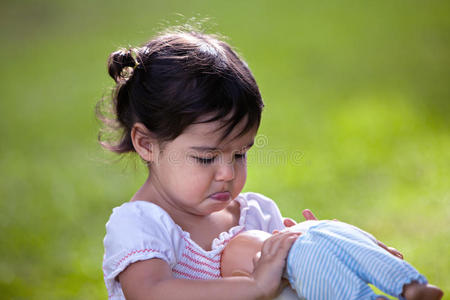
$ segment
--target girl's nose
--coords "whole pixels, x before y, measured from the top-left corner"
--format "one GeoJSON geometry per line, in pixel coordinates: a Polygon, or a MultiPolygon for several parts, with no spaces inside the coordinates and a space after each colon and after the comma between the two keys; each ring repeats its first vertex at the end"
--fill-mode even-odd
{"type": "Polygon", "coordinates": [[[216,180],[219,181],[230,181],[234,179],[234,160],[228,161],[225,160],[220,163],[217,169],[216,174],[216,180]]]}

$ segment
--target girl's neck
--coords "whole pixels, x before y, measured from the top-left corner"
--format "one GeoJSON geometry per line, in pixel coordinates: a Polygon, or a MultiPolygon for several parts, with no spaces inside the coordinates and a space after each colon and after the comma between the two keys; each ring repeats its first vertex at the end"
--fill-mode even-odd
{"type": "Polygon", "coordinates": [[[142,200],[151,202],[159,206],[167,212],[176,224],[180,226],[185,231],[190,233],[192,241],[193,240],[205,250],[210,250],[212,240],[217,237],[222,232],[228,231],[232,227],[238,225],[240,214],[240,204],[236,201],[232,201],[229,206],[225,209],[205,216],[192,214],[176,207],[160,191],[153,183],[150,179],[147,179],[140,189],[135,194],[130,201],[142,200]]]}

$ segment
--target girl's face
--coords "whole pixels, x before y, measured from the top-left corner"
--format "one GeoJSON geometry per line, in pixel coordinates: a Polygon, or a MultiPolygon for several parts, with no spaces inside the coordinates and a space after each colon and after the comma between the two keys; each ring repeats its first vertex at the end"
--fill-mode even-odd
{"type": "Polygon", "coordinates": [[[236,126],[229,136],[224,140],[220,142],[221,132],[216,131],[221,123],[216,122],[193,124],[174,140],[165,144],[162,150],[156,148],[154,159],[151,163],[149,182],[157,192],[159,199],[154,199],[169,212],[181,212],[195,215],[204,216],[224,209],[242,190],[246,180],[247,170],[246,153],[252,145],[256,134],[256,128],[239,137],[235,138],[245,124],[245,120],[236,126]]]}

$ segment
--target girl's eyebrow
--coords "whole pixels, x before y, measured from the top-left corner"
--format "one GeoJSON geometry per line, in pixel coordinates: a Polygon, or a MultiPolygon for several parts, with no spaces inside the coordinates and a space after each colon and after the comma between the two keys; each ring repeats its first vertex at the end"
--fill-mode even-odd
{"type": "Polygon", "coordinates": [[[195,147],[190,147],[190,149],[196,150],[202,152],[210,151],[214,151],[221,150],[220,148],[215,147],[199,146],[193,146],[195,147]]]}
{"type": "MultiPolygon", "coordinates": [[[[217,147],[199,146],[194,146],[189,148],[191,149],[202,152],[213,151],[221,151],[222,149],[217,147]]],[[[246,146],[241,149],[241,150],[248,149],[252,147],[254,143],[254,141],[253,141],[246,146]]]]}
{"type": "Polygon", "coordinates": [[[250,148],[254,145],[254,141],[250,142],[249,144],[242,148],[242,150],[246,150],[250,148]]]}

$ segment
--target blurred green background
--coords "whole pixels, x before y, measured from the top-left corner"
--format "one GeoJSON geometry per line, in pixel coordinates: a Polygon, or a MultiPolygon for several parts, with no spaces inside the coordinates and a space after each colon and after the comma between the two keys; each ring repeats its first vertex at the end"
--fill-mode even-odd
{"type": "Polygon", "coordinates": [[[256,146],[250,151],[248,180],[245,190],[263,193],[274,199],[284,215],[301,220],[300,210],[310,207],[320,219],[334,218],[354,224],[372,233],[387,244],[395,247],[433,283],[450,293],[450,84],[450,1],[348,1],[105,1],[2,1],[0,5],[1,56],[3,67],[0,83],[0,299],[106,299],[101,267],[103,252],[104,225],[114,207],[128,200],[145,179],[145,171],[138,161],[129,158],[116,162],[116,157],[101,150],[96,141],[99,124],[95,119],[94,108],[98,99],[108,95],[113,82],[106,73],[106,57],[119,47],[140,44],[168,25],[182,24],[192,17],[199,19],[210,18],[203,26],[209,32],[217,32],[229,37],[229,41],[247,60],[259,84],[266,106],[256,146]]]}

